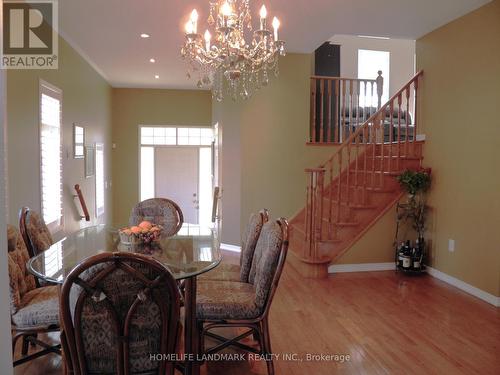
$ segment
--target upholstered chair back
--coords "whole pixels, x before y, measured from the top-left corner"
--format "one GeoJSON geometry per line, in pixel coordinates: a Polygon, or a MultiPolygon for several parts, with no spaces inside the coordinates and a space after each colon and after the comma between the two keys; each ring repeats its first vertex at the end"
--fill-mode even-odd
{"type": "Polygon", "coordinates": [[[167,236],[172,236],[176,234],[182,226],[183,222],[183,215],[179,206],[171,200],[163,198],[153,198],[138,203],[132,210],[129,222],[130,225],[137,225],[146,220],[154,224],[161,225],[163,228],[163,234],[167,236]]]}
{"type": "Polygon", "coordinates": [[[19,231],[14,227],[9,224],[7,228],[8,246],[8,261],[11,311],[14,315],[21,306],[21,299],[27,292],[36,288],[35,278],[27,271],[26,264],[29,259],[29,255],[23,239],[19,231]]]}
{"type": "Polygon", "coordinates": [[[242,239],[242,244],[240,258],[240,282],[248,282],[251,267],[256,245],[260,235],[263,226],[269,219],[268,211],[264,209],[257,214],[251,214],[249,221],[242,239]]]}
{"type": "Polygon", "coordinates": [[[20,227],[21,233],[25,241],[30,256],[34,256],[48,249],[54,242],[51,234],[42,217],[37,212],[25,207],[23,207],[20,212],[20,227]]]}
{"type": "Polygon", "coordinates": [[[252,263],[252,269],[248,281],[254,285],[256,294],[255,301],[256,306],[262,310],[268,309],[282,272],[288,248],[288,222],[284,219],[266,222],[263,227],[257,243],[252,263]]]}
{"type": "Polygon", "coordinates": [[[134,253],[106,253],[93,256],[75,268],[67,277],[63,285],[61,295],[61,305],[62,321],[69,349],[72,365],[76,373],[89,374],[173,374],[173,363],[167,360],[155,361],[150,358],[155,354],[175,354],[180,310],[180,298],[177,284],[170,272],[162,265],[152,258],[134,253]]]}

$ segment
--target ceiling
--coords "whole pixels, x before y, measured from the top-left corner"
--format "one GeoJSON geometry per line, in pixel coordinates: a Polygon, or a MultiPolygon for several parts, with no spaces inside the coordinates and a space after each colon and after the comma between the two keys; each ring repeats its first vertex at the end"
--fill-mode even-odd
{"type": "MultiPolygon", "coordinates": [[[[183,42],[183,26],[194,6],[200,14],[199,28],[203,33],[205,29],[209,0],[66,0],[59,1],[60,23],[59,28],[62,36],[103,75],[113,87],[182,88],[195,88],[195,81],[186,78],[186,67],[180,56],[179,50],[183,42]],[[140,38],[140,33],[147,33],[152,36],[147,39],[140,38]],[[150,63],[149,58],[156,58],[156,63],[150,63]],[[155,79],[157,73],[161,78],[155,79]]],[[[253,15],[257,15],[258,9],[264,2],[272,18],[275,14],[281,21],[282,27],[280,35],[287,43],[287,52],[311,53],[321,44],[336,34],[369,35],[408,39],[415,39],[489,2],[490,0],[300,0],[260,0],[251,2],[253,15]]],[[[254,24],[259,20],[255,16],[254,24]]]]}

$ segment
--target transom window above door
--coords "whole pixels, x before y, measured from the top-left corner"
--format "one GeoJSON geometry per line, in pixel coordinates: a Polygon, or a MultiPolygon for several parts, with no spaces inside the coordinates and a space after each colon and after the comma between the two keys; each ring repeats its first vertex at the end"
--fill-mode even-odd
{"type": "Polygon", "coordinates": [[[140,131],[141,141],[141,145],[189,145],[198,146],[202,145],[211,146],[213,139],[213,132],[212,128],[182,127],[163,127],[141,126],[140,131]]]}

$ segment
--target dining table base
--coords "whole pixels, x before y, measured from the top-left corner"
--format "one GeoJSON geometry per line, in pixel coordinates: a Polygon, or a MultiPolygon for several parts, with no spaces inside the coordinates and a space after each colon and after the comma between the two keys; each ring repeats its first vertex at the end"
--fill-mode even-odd
{"type": "Polygon", "coordinates": [[[185,279],[185,287],[184,302],[185,310],[184,345],[185,354],[184,375],[198,375],[200,364],[199,360],[200,344],[200,340],[197,327],[196,310],[197,278],[194,276],[189,278],[185,279]]]}

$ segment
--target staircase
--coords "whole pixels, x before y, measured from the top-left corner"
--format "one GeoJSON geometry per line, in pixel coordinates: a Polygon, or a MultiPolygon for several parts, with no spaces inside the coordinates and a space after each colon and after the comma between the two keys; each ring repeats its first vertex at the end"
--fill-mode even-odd
{"type": "MultiPolygon", "coordinates": [[[[422,165],[423,141],[417,141],[418,127],[418,86],[424,72],[419,72],[385,104],[381,106],[363,122],[359,122],[359,113],[363,112],[359,105],[359,97],[353,89],[350,98],[343,98],[335,105],[340,116],[330,133],[339,134],[334,155],[318,167],[306,169],[308,181],[305,206],[297,215],[290,220],[290,235],[291,263],[306,277],[323,277],[327,275],[329,265],[340,257],[402,197],[402,193],[395,177],[407,169],[420,169],[422,165]]],[[[317,108],[311,108],[311,143],[320,141],[324,138],[313,136],[317,131],[317,108]]],[[[312,87],[312,96],[317,96],[316,83],[312,87]]],[[[315,106],[318,101],[316,97],[311,100],[311,106],[315,106]]],[[[336,138],[326,138],[328,143],[336,138]]],[[[323,129],[324,124],[320,123],[318,128],[323,129]]],[[[320,101],[323,110],[323,97],[320,101]]]]}

